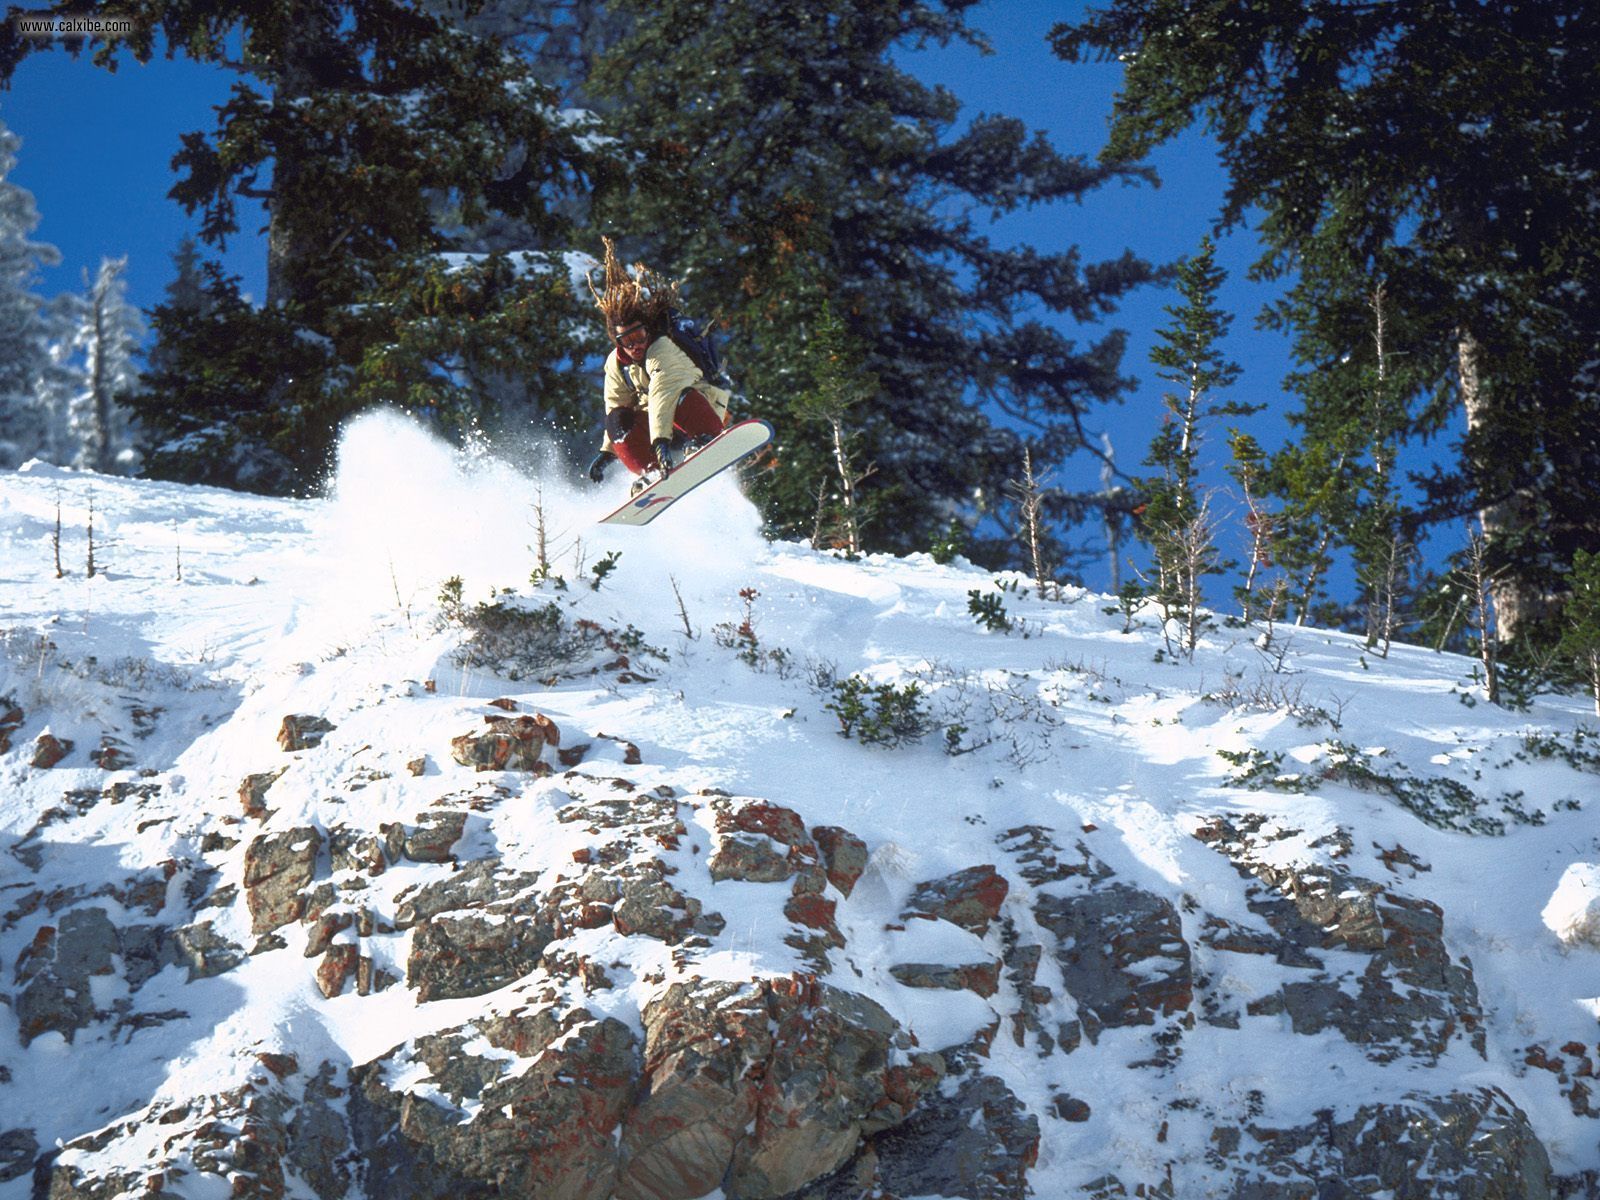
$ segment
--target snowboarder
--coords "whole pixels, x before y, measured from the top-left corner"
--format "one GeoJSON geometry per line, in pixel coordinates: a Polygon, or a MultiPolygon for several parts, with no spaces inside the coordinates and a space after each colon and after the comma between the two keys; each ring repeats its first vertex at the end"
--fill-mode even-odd
{"type": "Polygon", "coordinates": [[[604,291],[589,285],[615,348],[604,361],[605,430],[601,450],[589,464],[588,475],[596,483],[602,482],[609,464],[619,459],[636,477],[636,491],[673,469],[688,452],[724,431],[731,393],[706,377],[706,372],[671,335],[678,286],[638,263],[629,274],[617,258],[613,242],[605,238],[604,291]]]}

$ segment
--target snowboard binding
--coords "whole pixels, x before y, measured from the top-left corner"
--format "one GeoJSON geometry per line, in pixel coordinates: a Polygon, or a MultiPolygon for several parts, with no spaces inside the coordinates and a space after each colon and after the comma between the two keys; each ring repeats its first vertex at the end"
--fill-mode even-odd
{"type": "Polygon", "coordinates": [[[635,477],[630,484],[629,494],[630,498],[635,497],[665,477],[665,473],[658,468],[653,467],[647,469],[635,477]]]}

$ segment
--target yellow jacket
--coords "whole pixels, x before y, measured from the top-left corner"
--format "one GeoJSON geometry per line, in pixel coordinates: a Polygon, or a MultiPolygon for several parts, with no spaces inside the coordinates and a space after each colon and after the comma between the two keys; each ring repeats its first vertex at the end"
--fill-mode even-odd
{"type": "MultiPolygon", "coordinates": [[[[731,393],[707,380],[686,353],[668,336],[660,336],[649,346],[643,362],[624,366],[613,349],[605,361],[604,396],[606,414],[617,408],[643,408],[647,415],[651,442],[672,438],[675,409],[682,393],[689,388],[700,391],[721,417],[726,417],[731,393]]],[[[607,435],[601,444],[604,450],[613,450],[611,438],[607,435]]]]}

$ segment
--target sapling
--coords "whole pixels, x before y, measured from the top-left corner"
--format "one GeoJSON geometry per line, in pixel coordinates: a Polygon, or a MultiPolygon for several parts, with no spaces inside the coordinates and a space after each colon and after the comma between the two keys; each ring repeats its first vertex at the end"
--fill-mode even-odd
{"type": "MultiPolygon", "coordinates": [[[[811,342],[807,362],[810,386],[802,391],[794,405],[802,418],[822,422],[829,431],[834,470],[839,486],[838,533],[849,556],[859,556],[862,546],[861,531],[866,520],[865,505],[859,485],[876,472],[876,464],[858,461],[853,437],[846,429],[845,418],[854,406],[876,394],[878,380],[862,369],[863,349],[850,335],[843,320],[824,301],[811,342]]],[[[823,529],[825,489],[819,488],[816,533],[823,529]]],[[[819,544],[814,533],[813,547],[819,544]]]]}
{"type": "Polygon", "coordinates": [[[1596,714],[1600,716],[1600,553],[1591,553],[1581,549],[1575,553],[1571,577],[1571,594],[1564,608],[1565,625],[1560,642],[1560,651],[1573,662],[1585,680],[1594,700],[1596,714]]]}
{"type": "Polygon", "coordinates": [[[973,589],[968,591],[968,610],[974,621],[991,632],[1010,633],[1015,625],[1004,608],[1002,598],[996,593],[973,589]]]}
{"type": "Polygon", "coordinates": [[[593,577],[590,584],[591,590],[598,591],[611,572],[615,569],[620,558],[620,551],[609,551],[603,557],[591,566],[590,572],[593,577]]]}
{"type": "Polygon", "coordinates": [[[1018,502],[1023,525],[1021,533],[1026,539],[1032,573],[1042,598],[1046,595],[1048,588],[1041,534],[1041,522],[1043,502],[1043,489],[1034,474],[1031,448],[1025,448],[1023,454],[1023,479],[1010,481],[1009,488],[1018,502]]]}
{"type": "Polygon", "coordinates": [[[697,635],[692,627],[685,603],[675,577],[669,574],[669,582],[675,597],[681,622],[683,626],[686,637],[691,640],[695,640],[697,635]]]}
{"type": "Polygon", "coordinates": [[[1120,584],[1115,593],[1117,604],[1102,608],[1106,614],[1121,614],[1123,618],[1122,634],[1132,633],[1137,612],[1145,602],[1144,589],[1138,581],[1131,580],[1120,584]]]}
{"type": "Polygon", "coordinates": [[[543,492],[543,484],[541,480],[535,482],[534,514],[535,536],[535,578],[542,579],[549,576],[550,566],[547,551],[547,531],[543,492]]]}
{"type": "Polygon", "coordinates": [[[55,521],[52,539],[55,573],[55,578],[60,579],[64,577],[64,572],[61,561],[61,503],[59,489],[56,496],[55,511],[55,521]]]}
{"type": "Polygon", "coordinates": [[[96,574],[94,531],[94,500],[92,488],[88,492],[87,545],[87,558],[86,573],[88,577],[93,578],[96,574]]]}

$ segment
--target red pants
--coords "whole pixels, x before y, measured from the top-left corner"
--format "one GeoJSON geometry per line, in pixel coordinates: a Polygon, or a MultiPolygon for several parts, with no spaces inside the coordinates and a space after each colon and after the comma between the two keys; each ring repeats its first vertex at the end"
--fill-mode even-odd
{"type": "MultiPolygon", "coordinates": [[[[674,432],[687,437],[715,436],[723,431],[724,422],[709,401],[697,390],[687,389],[679,400],[674,419],[674,432]]],[[[640,410],[633,425],[623,441],[613,443],[613,449],[622,463],[635,475],[655,466],[647,414],[640,410]]]]}

